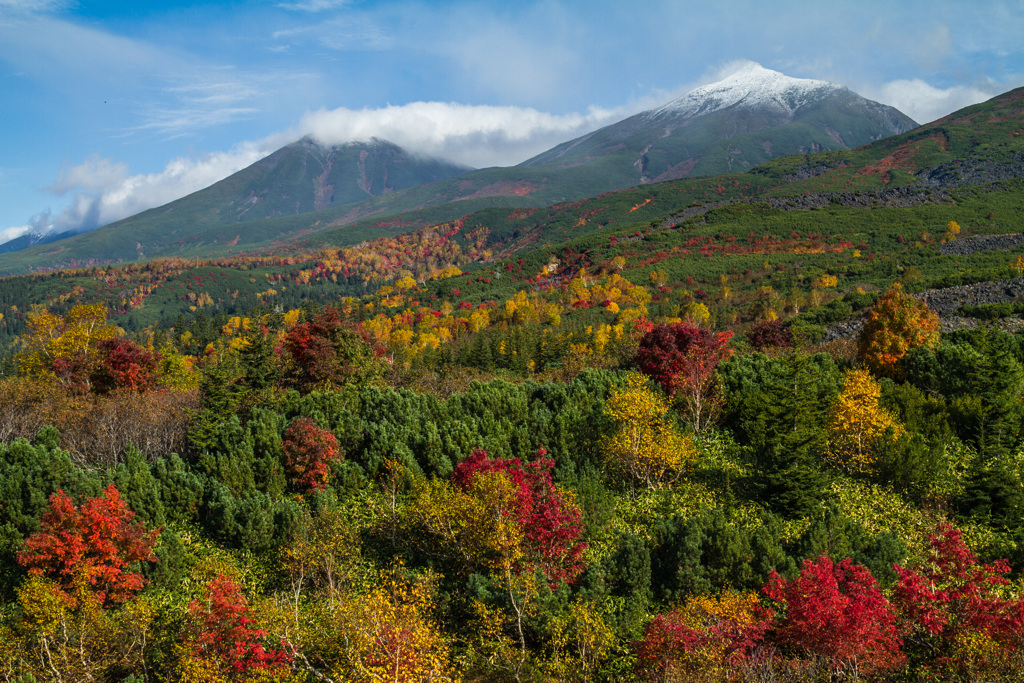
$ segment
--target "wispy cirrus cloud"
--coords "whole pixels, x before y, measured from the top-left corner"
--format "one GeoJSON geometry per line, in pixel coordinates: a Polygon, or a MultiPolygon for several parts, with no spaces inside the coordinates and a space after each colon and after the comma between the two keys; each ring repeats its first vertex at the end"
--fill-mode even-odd
{"type": "Polygon", "coordinates": [[[114,137],[146,132],[172,137],[249,118],[257,114],[307,75],[300,71],[251,70],[204,60],[147,42],[113,34],[50,16],[29,16],[0,24],[0,60],[6,61],[55,89],[69,92],[82,99],[101,102],[111,96],[109,132],[114,137]]]}
{"type": "Polygon", "coordinates": [[[67,8],[75,4],[69,0],[0,0],[0,16],[7,14],[26,15],[39,13],[59,11],[67,8]]]}

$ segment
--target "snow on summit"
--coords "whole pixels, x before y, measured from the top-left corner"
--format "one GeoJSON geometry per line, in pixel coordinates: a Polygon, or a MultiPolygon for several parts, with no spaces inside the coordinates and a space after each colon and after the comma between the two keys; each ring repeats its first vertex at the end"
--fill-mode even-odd
{"type": "Polygon", "coordinates": [[[745,107],[771,107],[781,109],[791,113],[805,104],[837,90],[844,89],[840,85],[820,80],[794,78],[752,62],[743,68],[720,81],[697,88],[655,111],[654,115],[671,114],[692,117],[707,114],[739,104],[745,107]]]}

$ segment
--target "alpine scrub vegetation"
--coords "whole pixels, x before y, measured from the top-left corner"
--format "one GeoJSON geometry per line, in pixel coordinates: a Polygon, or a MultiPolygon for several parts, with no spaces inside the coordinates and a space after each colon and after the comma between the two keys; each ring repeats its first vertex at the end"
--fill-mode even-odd
{"type": "Polygon", "coordinates": [[[921,291],[1016,278],[1018,253],[981,249],[974,237],[1005,234],[1024,212],[1022,180],[1009,176],[990,186],[914,187],[921,169],[945,179],[972,148],[993,175],[1014,170],[1020,98],[972,109],[985,132],[961,117],[861,149],[776,160],[748,173],[660,183],[545,208],[490,207],[444,223],[421,217],[345,229],[354,242],[324,243],[333,230],[314,233],[302,248],[193,261],[175,258],[0,279],[0,341],[10,341],[0,385],[0,680],[181,682],[504,681],[1018,681],[1024,663],[1023,551],[1024,337],[1011,331],[1012,302],[963,309],[991,322],[943,333],[921,291]],[[852,318],[866,317],[862,339],[838,338],[852,318]]]}

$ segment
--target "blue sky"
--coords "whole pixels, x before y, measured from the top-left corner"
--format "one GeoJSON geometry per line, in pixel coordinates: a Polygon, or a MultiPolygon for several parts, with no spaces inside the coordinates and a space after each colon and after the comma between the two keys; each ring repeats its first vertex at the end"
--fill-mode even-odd
{"type": "Polygon", "coordinates": [[[566,139],[662,103],[724,75],[745,59],[796,77],[832,80],[926,122],[1024,83],[1024,2],[873,1],[841,2],[718,1],[504,0],[442,1],[296,0],[231,2],[0,0],[0,242],[31,229],[72,229],[106,223],[198,190],[307,133],[332,143],[377,135],[421,153],[439,155],[477,167],[515,164],[566,139]]]}

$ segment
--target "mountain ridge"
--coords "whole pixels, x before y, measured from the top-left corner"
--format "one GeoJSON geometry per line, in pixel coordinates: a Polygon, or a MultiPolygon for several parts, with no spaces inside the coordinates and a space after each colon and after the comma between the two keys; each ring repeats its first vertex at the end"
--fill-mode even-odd
{"type": "Polygon", "coordinates": [[[657,109],[643,112],[555,147],[516,166],[472,171],[443,162],[420,160],[389,142],[375,139],[327,148],[311,138],[301,139],[202,191],[57,244],[30,247],[25,258],[47,269],[75,263],[111,262],[179,253],[198,243],[249,245],[296,238],[320,230],[434,207],[437,220],[450,220],[487,205],[545,206],[653,182],[744,171],[780,155],[850,148],[917,124],[894,109],[865,99],[837,84],[789,77],[752,63],[733,76],[697,89],[657,109]],[[117,239],[120,232],[131,232],[131,240],[117,239]]]}

